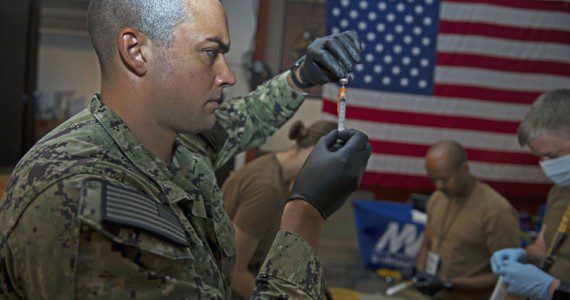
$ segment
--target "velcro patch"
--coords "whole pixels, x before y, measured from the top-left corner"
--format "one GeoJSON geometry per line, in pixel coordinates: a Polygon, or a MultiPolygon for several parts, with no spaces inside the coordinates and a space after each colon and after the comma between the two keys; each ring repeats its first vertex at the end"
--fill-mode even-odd
{"type": "Polygon", "coordinates": [[[129,226],[145,230],[171,241],[184,246],[190,246],[185,233],[184,228],[178,218],[169,208],[162,204],[137,191],[130,190],[104,182],[102,189],[102,220],[105,221],[129,226]]]}

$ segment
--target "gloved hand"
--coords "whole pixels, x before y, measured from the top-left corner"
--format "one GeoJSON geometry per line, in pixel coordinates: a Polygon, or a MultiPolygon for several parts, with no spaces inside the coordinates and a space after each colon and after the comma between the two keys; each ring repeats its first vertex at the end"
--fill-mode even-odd
{"type": "Polygon", "coordinates": [[[419,271],[413,276],[416,280],[415,286],[418,290],[424,294],[431,296],[435,295],[438,292],[444,288],[443,283],[439,277],[435,275],[431,275],[424,272],[419,271]]]}
{"type": "Polygon", "coordinates": [[[541,270],[532,264],[525,264],[515,261],[506,261],[500,269],[497,274],[503,278],[503,282],[509,292],[532,299],[542,299],[546,300],[549,299],[548,289],[554,278],[541,270]]]}
{"type": "Polygon", "coordinates": [[[497,251],[493,253],[491,260],[491,264],[492,270],[496,275],[506,261],[515,261],[522,262],[527,259],[527,254],[525,250],[521,248],[508,248],[502,249],[497,251]]]}
{"type": "Polygon", "coordinates": [[[354,30],[319,38],[318,38],[307,47],[305,55],[300,60],[301,62],[299,68],[300,79],[304,85],[299,87],[304,88],[331,82],[338,82],[341,78],[345,78],[361,60],[360,53],[362,50],[362,46],[357,34],[354,30]]]}
{"type": "Polygon", "coordinates": [[[350,194],[358,188],[372,150],[366,135],[354,129],[350,129],[339,132],[335,129],[321,138],[305,162],[296,178],[289,201],[299,199],[309,202],[318,210],[325,219],[342,206],[350,194]],[[338,150],[332,150],[338,138],[342,144],[338,150]]]}

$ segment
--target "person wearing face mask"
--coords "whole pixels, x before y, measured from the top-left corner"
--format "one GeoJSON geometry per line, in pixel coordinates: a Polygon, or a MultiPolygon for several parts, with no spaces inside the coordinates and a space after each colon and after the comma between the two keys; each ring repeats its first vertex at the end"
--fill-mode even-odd
{"type": "Polygon", "coordinates": [[[494,251],[505,248],[517,247],[519,243],[519,229],[517,212],[508,201],[490,186],[478,180],[471,174],[465,149],[455,141],[442,141],[435,144],[427,151],[425,164],[427,172],[437,190],[433,193],[428,201],[427,209],[428,219],[417,261],[417,271],[414,276],[417,281],[414,286],[421,292],[437,299],[489,299],[498,277],[491,272],[489,258],[494,251]]]}
{"type": "Polygon", "coordinates": [[[523,249],[519,248],[506,249],[495,252],[491,259],[492,271],[501,277],[508,291],[517,295],[532,299],[570,299],[570,240],[566,237],[569,233],[570,213],[570,89],[560,89],[545,93],[539,97],[519,127],[518,136],[521,146],[528,145],[532,152],[540,158],[540,166],[544,172],[555,184],[549,193],[547,201],[547,208],[542,229],[537,239],[530,245],[523,249]],[[538,267],[530,263],[534,260],[538,262],[538,267]]]}

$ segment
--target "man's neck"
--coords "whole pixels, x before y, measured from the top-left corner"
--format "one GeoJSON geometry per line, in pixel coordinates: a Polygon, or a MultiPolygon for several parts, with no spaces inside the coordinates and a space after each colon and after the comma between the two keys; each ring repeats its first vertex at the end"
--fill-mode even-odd
{"type": "Polygon", "coordinates": [[[174,132],[170,131],[163,127],[157,122],[156,117],[145,104],[145,99],[141,97],[136,93],[136,89],[131,89],[134,93],[124,93],[118,92],[114,89],[106,91],[103,87],[101,93],[101,98],[105,105],[107,106],[120,117],[127,126],[138,141],[148,150],[159,158],[163,162],[168,165],[170,164],[174,142],[177,136],[174,132]]]}

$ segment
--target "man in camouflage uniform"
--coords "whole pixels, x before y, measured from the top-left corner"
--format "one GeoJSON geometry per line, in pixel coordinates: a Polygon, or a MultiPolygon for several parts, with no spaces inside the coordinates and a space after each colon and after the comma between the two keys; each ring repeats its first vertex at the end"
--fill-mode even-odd
{"type": "MultiPolygon", "coordinates": [[[[354,33],[345,33],[316,40],[307,50],[304,60],[290,72],[279,75],[244,98],[219,104],[223,89],[236,81],[223,56],[230,49],[226,14],[218,0],[93,0],[88,13],[90,35],[101,64],[102,78],[101,94],[95,95],[88,108],[61,125],[38,142],[17,165],[0,206],[0,294],[5,298],[57,299],[80,298],[178,298],[223,299],[231,296],[231,273],[235,250],[233,228],[223,208],[220,190],[215,181],[214,170],[232,156],[248,147],[259,145],[291,116],[304,98],[303,88],[343,78],[359,60],[360,45],[354,33]]],[[[255,298],[322,298],[325,286],[322,272],[314,249],[325,219],[336,210],[357,187],[371,151],[366,135],[354,130],[333,131],[320,141],[299,175],[283,216],[282,228],[257,279],[255,298]]]]}

